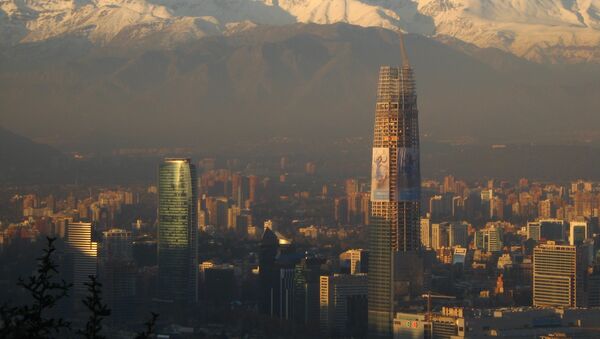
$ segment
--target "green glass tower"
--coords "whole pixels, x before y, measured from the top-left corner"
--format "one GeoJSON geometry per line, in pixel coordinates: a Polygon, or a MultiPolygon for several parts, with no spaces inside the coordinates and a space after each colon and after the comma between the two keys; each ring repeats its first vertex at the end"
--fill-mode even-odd
{"type": "Polygon", "coordinates": [[[416,256],[420,248],[420,164],[417,96],[413,72],[408,62],[401,37],[401,50],[404,64],[400,67],[384,66],[380,68],[374,128],[370,209],[369,243],[368,302],[368,322],[370,338],[391,338],[393,314],[398,305],[398,296],[402,293],[399,288],[401,280],[412,279],[411,275],[417,275],[410,267],[411,263],[418,263],[420,259],[416,256]]]}
{"type": "Polygon", "coordinates": [[[196,302],[198,298],[197,293],[198,287],[197,272],[198,268],[197,247],[197,176],[196,169],[189,159],[166,158],[159,167],[158,252],[158,292],[160,299],[183,303],[196,302]]]}

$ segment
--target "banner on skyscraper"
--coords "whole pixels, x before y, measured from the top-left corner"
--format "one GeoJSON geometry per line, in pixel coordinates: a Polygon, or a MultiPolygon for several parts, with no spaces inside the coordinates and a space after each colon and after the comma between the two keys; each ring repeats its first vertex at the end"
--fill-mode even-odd
{"type": "Polygon", "coordinates": [[[397,181],[398,185],[397,194],[397,201],[420,201],[420,185],[421,187],[420,177],[419,152],[417,148],[411,147],[399,147],[397,151],[397,160],[398,164],[397,168],[398,172],[397,181]]]}
{"type": "Polygon", "coordinates": [[[373,148],[372,165],[371,195],[371,201],[389,201],[390,187],[390,165],[389,148],[373,148]]]}

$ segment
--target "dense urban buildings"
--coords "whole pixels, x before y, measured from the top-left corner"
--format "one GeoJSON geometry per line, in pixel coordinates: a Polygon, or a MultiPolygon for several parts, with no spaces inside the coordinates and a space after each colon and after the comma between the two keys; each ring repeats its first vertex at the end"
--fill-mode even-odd
{"type": "MultiPolygon", "coordinates": [[[[12,189],[0,202],[4,212],[0,232],[0,294],[20,297],[12,282],[34,263],[24,264],[23,253],[35,253],[45,235],[57,237],[59,268],[67,281],[76,283],[72,296],[64,309],[69,318],[81,322],[81,298],[87,294],[84,283],[89,274],[96,274],[102,284],[103,299],[113,312],[104,324],[112,336],[143,324],[143,315],[149,310],[161,313],[160,332],[165,335],[214,336],[225,332],[228,336],[367,337],[368,329],[376,321],[386,333],[374,333],[381,337],[453,337],[557,335],[595,338],[593,319],[600,304],[599,235],[600,183],[591,181],[552,181],[531,179],[463,178],[447,175],[423,179],[412,192],[418,200],[401,200],[404,184],[413,189],[398,165],[400,136],[389,158],[390,168],[370,178],[368,171],[343,173],[327,159],[318,160],[290,154],[260,160],[220,157],[155,159],[156,178],[143,184],[100,186],[25,187],[12,189]],[[389,192],[372,179],[381,174],[389,179],[389,192]],[[368,313],[379,299],[387,312],[368,313]],[[415,206],[424,207],[416,214],[410,212],[415,206]]],[[[404,68],[382,68],[382,78],[400,89],[404,68]]],[[[391,146],[395,135],[376,137],[377,146],[391,146]]]]}
{"type": "Polygon", "coordinates": [[[0,339],[108,338],[113,339],[409,339],[507,338],[512,339],[600,339],[600,0],[0,0],[0,339]]]}
{"type": "MultiPolygon", "coordinates": [[[[283,336],[310,337],[345,336],[366,337],[368,322],[368,282],[373,264],[367,236],[371,217],[363,204],[370,191],[368,172],[361,176],[321,175],[326,161],[314,161],[306,172],[307,159],[286,155],[282,171],[280,156],[260,165],[251,160],[202,158],[189,164],[198,166],[196,204],[199,217],[196,223],[198,265],[189,271],[198,274],[197,303],[167,299],[159,288],[159,255],[161,185],[158,176],[144,185],[65,187],[47,189],[21,188],[2,198],[4,211],[0,234],[0,294],[5,298],[19,298],[23,293],[13,282],[30,273],[46,235],[57,237],[59,272],[71,283],[78,273],[78,293],[62,306],[65,315],[79,324],[86,314],[79,299],[87,294],[84,284],[88,274],[96,274],[102,284],[102,298],[112,311],[104,324],[110,337],[141,327],[149,310],[160,313],[159,332],[164,335],[215,336],[225,333],[232,338],[249,332],[251,337],[283,336]],[[84,255],[77,247],[92,251],[96,243],[96,255],[84,255]],[[84,265],[74,268],[78,257],[84,265]]],[[[424,179],[421,186],[421,210],[418,228],[421,238],[423,269],[406,260],[396,262],[396,272],[405,272],[419,279],[411,280],[399,273],[393,278],[399,300],[391,314],[390,337],[411,335],[475,337],[482,335],[530,336],[534,333],[595,338],[593,318],[600,303],[600,272],[598,268],[598,213],[600,206],[597,198],[580,202],[582,192],[598,198],[599,182],[486,179],[447,176],[424,179]],[[489,213],[488,197],[492,189],[492,200],[502,201],[502,213],[489,213]],[[543,211],[546,207],[550,200],[550,215],[543,211]]],[[[167,161],[157,158],[154,168],[167,161]]]]}

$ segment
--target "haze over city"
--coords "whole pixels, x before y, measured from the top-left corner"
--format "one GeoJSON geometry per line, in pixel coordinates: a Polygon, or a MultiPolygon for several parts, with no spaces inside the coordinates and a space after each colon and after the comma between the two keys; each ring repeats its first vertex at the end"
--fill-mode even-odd
{"type": "Polygon", "coordinates": [[[0,338],[479,338],[498,335],[510,338],[596,338],[600,336],[600,114],[600,0],[60,0],[0,0],[0,338]]]}

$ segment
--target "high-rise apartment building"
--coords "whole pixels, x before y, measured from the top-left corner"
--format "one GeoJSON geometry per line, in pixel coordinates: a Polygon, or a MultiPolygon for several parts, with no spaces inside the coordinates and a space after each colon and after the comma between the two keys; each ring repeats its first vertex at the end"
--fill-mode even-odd
{"type": "Polygon", "coordinates": [[[534,250],[533,263],[533,305],[539,307],[582,307],[584,302],[584,267],[580,251],[576,246],[568,245],[559,245],[551,241],[547,243],[536,246],[534,250]]]}
{"type": "Polygon", "coordinates": [[[435,250],[440,250],[438,249],[449,247],[448,239],[449,240],[448,234],[449,222],[438,223],[432,224],[431,229],[431,247],[435,250]]]}
{"type": "Polygon", "coordinates": [[[455,193],[455,178],[451,175],[444,177],[444,179],[442,189],[442,193],[455,193]]]}
{"type": "Polygon", "coordinates": [[[198,282],[197,233],[197,178],[196,169],[189,159],[167,158],[159,167],[159,185],[158,194],[159,198],[158,219],[158,291],[160,299],[186,303],[195,303],[197,299],[198,282]]]}
{"type": "MultiPolygon", "coordinates": [[[[421,246],[420,237],[420,164],[418,114],[416,87],[412,67],[409,65],[401,38],[401,47],[403,62],[401,67],[384,66],[380,68],[375,117],[372,156],[371,207],[369,231],[368,316],[369,336],[374,337],[391,337],[394,307],[397,300],[395,285],[395,279],[402,279],[410,272],[401,272],[400,265],[405,266],[418,261],[415,255],[421,246]]],[[[414,278],[418,273],[411,272],[414,278]]]]}
{"type": "Polygon", "coordinates": [[[547,219],[552,217],[552,201],[549,199],[545,199],[547,200],[543,200],[538,203],[538,217],[541,218],[547,219]]]}
{"type": "Polygon", "coordinates": [[[421,229],[420,240],[421,238],[421,243],[423,248],[428,249],[432,247],[431,245],[432,239],[431,233],[432,233],[431,219],[429,218],[421,218],[420,225],[421,229]]]}
{"type": "Polygon", "coordinates": [[[531,239],[537,241],[541,240],[541,227],[540,222],[534,221],[536,222],[528,222],[527,225],[527,239],[531,239]]]}

